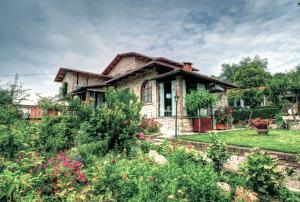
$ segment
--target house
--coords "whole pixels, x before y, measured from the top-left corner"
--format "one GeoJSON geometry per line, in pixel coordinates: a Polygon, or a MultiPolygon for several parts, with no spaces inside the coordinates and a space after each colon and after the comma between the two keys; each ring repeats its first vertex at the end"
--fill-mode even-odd
{"type": "MultiPolygon", "coordinates": [[[[194,68],[190,62],[185,62],[181,63],[162,57],[151,57],[134,52],[119,54],[106,66],[101,74],[65,68],[60,68],[55,78],[55,82],[61,82],[65,93],[69,95],[77,95],[84,101],[90,98],[94,98],[96,106],[105,102],[105,87],[112,86],[117,89],[132,89],[141,100],[144,103],[141,112],[143,116],[156,119],[162,124],[161,133],[173,133],[175,126],[176,104],[175,99],[175,95],[179,96],[177,105],[178,111],[177,115],[178,119],[178,128],[180,132],[187,132],[192,130],[191,112],[187,112],[184,99],[185,95],[194,90],[201,89],[205,89],[220,96],[220,100],[217,106],[223,106],[228,105],[226,94],[227,89],[235,88],[235,85],[201,74],[201,70],[194,68]]],[[[203,108],[202,115],[208,117],[212,121],[211,114],[214,113],[203,108]]]]}

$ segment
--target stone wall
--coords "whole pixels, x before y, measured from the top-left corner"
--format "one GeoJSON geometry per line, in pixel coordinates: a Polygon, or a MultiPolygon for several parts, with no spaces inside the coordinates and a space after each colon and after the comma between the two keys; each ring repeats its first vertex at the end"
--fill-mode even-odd
{"type": "Polygon", "coordinates": [[[143,60],[138,59],[135,57],[125,57],[121,59],[109,73],[108,75],[111,76],[117,76],[125,73],[129,71],[130,70],[134,69],[143,65],[147,63],[142,61],[143,60]]]}
{"type": "MultiPolygon", "coordinates": [[[[175,117],[158,117],[157,120],[161,125],[160,130],[161,133],[167,135],[175,135],[175,117]]],[[[191,132],[193,131],[192,124],[192,119],[190,118],[178,118],[177,123],[178,121],[178,132],[179,136],[181,133],[187,132],[191,132]]]]}
{"type": "Polygon", "coordinates": [[[214,93],[218,96],[219,96],[220,100],[219,100],[216,105],[217,107],[224,106],[222,107],[227,106],[228,106],[228,101],[226,92],[222,92],[218,93],[214,93]]]}
{"type": "MultiPolygon", "coordinates": [[[[79,75],[78,78],[78,85],[81,86],[95,85],[99,85],[103,83],[106,79],[101,78],[91,77],[79,75]]],[[[73,72],[67,72],[62,82],[63,84],[64,82],[68,83],[67,92],[68,93],[76,89],[77,83],[77,73],[73,72]]]]}
{"type": "MultiPolygon", "coordinates": [[[[142,73],[130,77],[125,80],[118,82],[115,86],[116,89],[124,89],[129,88],[133,90],[133,91],[140,100],[141,98],[141,90],[143,82],[147,80],[151,77],[155,75],[157,73],[153,70],[149,70],[142,73]]],[[[157,86],[156,81],[152,80],[152,90],[152,103],[145,103],[142,108],[141,113],[141,115],[150,118],[156,118],[158,114],[157,95],[157,86]]]]}

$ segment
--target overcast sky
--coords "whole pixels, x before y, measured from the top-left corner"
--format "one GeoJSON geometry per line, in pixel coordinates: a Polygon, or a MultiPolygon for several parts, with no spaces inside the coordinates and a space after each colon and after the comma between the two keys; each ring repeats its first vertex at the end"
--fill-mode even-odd
{"type": "MultiPolygon", "coordinates": [[[[53,95],[57,93],[60,84],[53,82],[55,74],[60,66],[100,73],[117,53],[135,51],[152,56],[163,56],[180,62],[189,61],[203,73],[210,75],[218,75],[221,69],[220,64],[238,62],[242,57],[259,55],[263,58],[268,58],[270,71],[274,73],[287,70],[300,63],[300,8],[297,4],[297,0],[198,0],[191,1],[177,0],[135,0],[106,1],[86,0],[39,0],[0,0],[0,75],[7,74],[52,74],[41,76],[24,76],[19,78],[25,87],[31,89],[32,94],[39,93],[45,96],[53,95]]],[[[0,80],[6,81],[14,77],[1,77],[0,80]]]]}

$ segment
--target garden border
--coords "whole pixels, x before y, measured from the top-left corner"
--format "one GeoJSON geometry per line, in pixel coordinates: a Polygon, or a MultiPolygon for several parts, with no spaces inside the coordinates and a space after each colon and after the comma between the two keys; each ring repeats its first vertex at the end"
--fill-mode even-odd
{"type": "MultiPolygon", "coordinates": [[[[295,164],[296,167],[300,167],[300,163],[299,165],[296,161],[296,156],[295,154],[280,152],[264,149],[262,150],[265,150],[267,154],[279,159],[279,160],[283,160],[288,162],[291,163],[295,164]]],[[[183,145],[192,145],[196,148],[202,150],[206,150],[209,146],[211,144],[203,142],[190,141],[179,139],[177,141],[178,144],[183,145]]],[[[227,144],[226,146],[230,152],[236,153],[240,153],[242,156],[243,154],[252,152],[255,147],[243,147],[231,145],[227,144]]],[[[170,138],[159,137],[157,136],[153,137],[147,136],[147,138],[154,139],[158,139],[172,141],[173,143],[174,139],[170,138]]]]}

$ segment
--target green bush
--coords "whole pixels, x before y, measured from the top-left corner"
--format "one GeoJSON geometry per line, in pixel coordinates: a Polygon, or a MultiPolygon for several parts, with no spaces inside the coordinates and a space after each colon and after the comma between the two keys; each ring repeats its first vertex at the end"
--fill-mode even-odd
{"type": "Polygon", "coordinates": [[[9,126],[5,125],[0,125],[0,155],[4,156],[5,158],[12,159],[17,156],[19,151],[24,150],[31,150],[35,148],[36,146],[36,140],[39,138],[36,134],[36,126],[25,121],[18,121],[13,124],[9,126]]]}
{"type": "Polygon", "coordinates": [[[117,201],[167,201],[171,200],[180,201],[227,201],[228,199],[223,192],[220,192],[216,185],[218,181],[218,176],[210,166],[200,166],[187,159],[183,159],[184,163],[178,160],[178,156],[182,155],[182,149],[181,151],[172,153],[168,158],[169,162],[163,166],[154,164],[147,156],[141,155],[139,157],[132,159],[122,159],[116,158],[110,155],[96,164],[99,170],[95,173],[96,179],[94,183],[94,194],[101,198],[104,201],[108,201],[108,198],[112,198],[117,201]]]}
{"type": "Polygon", "coordinates": [[[246,179],[249,184],[252,188],[252,189],[256,191],[262,195],[274,195],[278,192],[278,188],[279,188],[282,182],[283,175],[277,171],[276,170],[277,165],[277,161],[272,159],[270,156],[266,155],[266,153],[267,152],[258,150],[249,155],[246,160],[242,166],[242,170],[246,176],[246,179]]]}
{"type": "Polygon", "coordinates": [[[96,109],[90,120],[82,124],[79,135],[77,137],[77,142],[80,152],[86,159],[89,155],[102,156],[112,150],[129,154],[133,145],[134,145],[137,139],[136,137],[141,128],[139,128],[140,122],[140,116],[141,104],[138,99],[132,91],[124,90],[115,90],[111,88],[105,94],[106,101],[102,107],[96,109]]]}
{"type": "Polygon", "coordinates": [[[63,115],[59,116],[43,116],[39,126],[39,147],[43,152],[50,153],[55,153],[62,150],[70,148],[74,143],[74,138],[77,132],[78,128],[78,124],[74,121],[73,116],[67,115],[63,115]]]}
{"type": "Polygon", "coordinates": [[[222,171],[223,165],[229,158],[230,157],[228,151],[227,151],[225,143],[220,140],[215,136],[217,135],[212,135],[211,138],[211,144],[209,148],[208,149],[208,156],[212,161],[214,165],[215,170],[218,172],[222,171]]]}
{"type": "MultiPolygon", "coordinates": [[[[269,107],[264,107],[266,108],[262,108],[254,109],[252,117],[253,119],[258,118],[264,118],[262,119],[271,118],[275,118],[278,113],[280,113],[280,109],[279,108],[269,107]]],[[[234,109],[232,113],[232,117],[233,117],[235,121],[244,121],[248,119],[251,112],[251,110],[249,109],[238,109],[240,110],[234,109]]]]}

